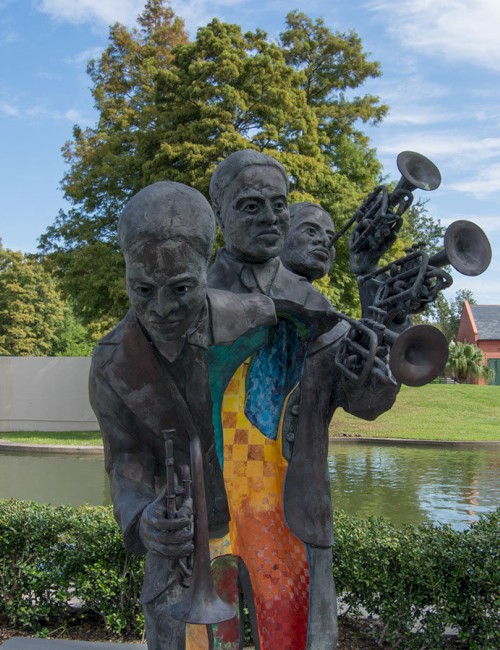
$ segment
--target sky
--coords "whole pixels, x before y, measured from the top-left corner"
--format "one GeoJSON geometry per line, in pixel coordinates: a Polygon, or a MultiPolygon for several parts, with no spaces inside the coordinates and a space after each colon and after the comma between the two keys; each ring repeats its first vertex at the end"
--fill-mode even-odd
{"type": "MultiPolygon", "coordinates": [[[[439,167],[443,179],[440,187],[432,192],[415,191],[416,196],[428,198],[428,212],[445,226],[458,219],[472,220],[486,232],[494,254],[489,269],[480,276],[470,278],[453,271],[454,285],[444,294],[451,300],[457,289],[470,288],[479,304],[500,304],[500,2],[494,0],[209,0],[172,0],[173,10],[184,19],[190,35],[214,17],[241,25],[242,29],[264,28],[272,39],[282,31],[286,14],[296,8],[314,19],[321,17],[332,31],[357,32],[370,59],[381,62],[382,76],[366,83],[361,91],[378,95],[391,109],[381,125],[365,128],[382,164],[387,181],[400,179],[395,160],[400,150],[416,151],[428,157],[439,167]]],[[[73,125],[94,126],[97,119],[90,93],[86,65],[90,58],[99,56],[108,43],[109,25],[117,20],[131,28],[143,7],[143,0],[0,0],[0,237],[4,247],[34,253],[38,238],[52,225],[60,209],[68,209],[59,184],[67,168],[60,152],[64,142],[71,138],[73,125]]]]}

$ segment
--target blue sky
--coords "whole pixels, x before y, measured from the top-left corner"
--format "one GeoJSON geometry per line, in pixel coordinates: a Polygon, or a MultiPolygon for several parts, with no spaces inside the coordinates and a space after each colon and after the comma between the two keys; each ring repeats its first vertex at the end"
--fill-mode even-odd
{"type": "MultiPolygon", "coordinates": [[[[427,194],[429,211],[445,225],[457,219],[473,220],[485,230],[493,247],[493,260],[486,274],[471,279],[454,273],[454,286],[446,293],[450,298],[458,288],[471,288],[479,303],[500,305],[500,1],[491,0],[310,0],[178,0],[171,3],[191,34],[213,17],[240,24],[244,29],[264,28],[272,38],[282,30],[286,13],[297,8],[313,18],[322,17],[333,31],[356,30],[371,58],[381,63],[383,76],[366,84],[363,90],[376,94],[392,109],[381,125],[367,130],[384,166],[388,181],[399,177],[395,162],[398,151],[415,150],[431,158],[439,166],[443,180],[440,189],[427,194]]],[[[99,54],[107,44],[108,25],[117,20],[131,27],[143,6],[142,0],[0,0],[0,191],[2,199],[0,211],[0,237],[5,247],[26,252],[35,251],[38,237],[52,224],[60,208],[67,208],[58,185],[66,168],[59,149],[71,136],[73,124],[94,125],[96,119],[85,70],[88,59],[99,54]]]]}

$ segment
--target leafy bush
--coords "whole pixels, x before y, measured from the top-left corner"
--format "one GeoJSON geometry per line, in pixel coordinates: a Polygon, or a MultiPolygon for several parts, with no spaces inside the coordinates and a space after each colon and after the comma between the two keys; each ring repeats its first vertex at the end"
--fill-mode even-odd
{"type": "Polygon", "coordinates": [[[11,500],[0,502],[0,617],[6,619],[10,625],[36,631],[46,624],[57,622],[63,625],[73,621],[76,614],[96,613],[103,617],[106,627],[116,634],[142,631],[143,622],[139,599],[143,568],[141,559],[128,555],[124,550],[120,533],[110,508],[85,506],[77,509],[67,506],[51,506],[11,500]],[[69,602],[77,604],[77,608],[69,606],[69,602]]]}
{"type": "MultiPolygon", "coordinates": [[[[445,630],[451,626],[467,647],[476,650],[496,650],[500,645],[500,543],[500,509],[473,524],[464,532],[455,531],[448,527],[427,525],[397,529],[379,517],[359,521],[342,512],[335,512],[336,539],[333,568],[338,590],[351,614],[364,611],[379,619],[379,625],[374,628],[381,643],[385,641],[393,647],[435,650],[442,647],[445,630]]],[[[129,633],[140,635],[144,626],[139,600],[143,569],[142,559],[128,555],[123,548],[121,537],[110,507],[90,507],[50,506],[11,500],[0,502],[0,617],[12,626],[38,631],[50,624],[68,625],[78,616],[95,613],[102,617],[109,631],[118,634],[129,633]],[[76,601],[82,605],[79,611],[67,604],[76,601]]]]}
{"type": "Polygon", "coordinates": [[[500,646],[500,509],[477,521],[462,533],[447,526],[421,525],[396,529],[381,518],[357,520],[341,512],[335,513],[336,542],[334,549],[334,573],[338,591],[351,612],[367,612],[382,621],[378,631],[378,642],[386,641],[393,647],[436,649],[442,647],[445,630],[452,627],[470,649],[494,650],[500,646]]]}

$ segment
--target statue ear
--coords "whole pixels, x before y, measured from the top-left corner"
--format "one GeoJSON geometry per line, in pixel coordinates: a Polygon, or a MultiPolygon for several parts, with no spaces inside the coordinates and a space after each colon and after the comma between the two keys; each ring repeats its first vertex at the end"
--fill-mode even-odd
{"type": "Polygon", "coordinates": [[[224,228],[224,224],[223,221],[221,217],[221,211],[219,207],[212,204],[213,211],[215,216],[216,222],[223,232],[224,228]]]}

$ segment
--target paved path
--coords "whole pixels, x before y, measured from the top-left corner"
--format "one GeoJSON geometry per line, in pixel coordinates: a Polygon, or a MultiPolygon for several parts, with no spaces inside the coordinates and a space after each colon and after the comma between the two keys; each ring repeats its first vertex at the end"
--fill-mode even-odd
{"type": "Polygon", "coordinates": [[[148,647],[144,644],[116,643],[94,642],[90,642],[67,640],[60,640],[44,639],[25,637],[12,637],[2,644],[2,650],[99,650],[144,650],[148,647]]]}

